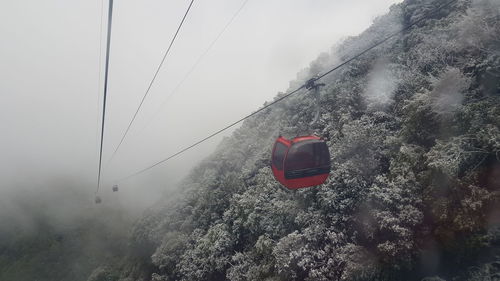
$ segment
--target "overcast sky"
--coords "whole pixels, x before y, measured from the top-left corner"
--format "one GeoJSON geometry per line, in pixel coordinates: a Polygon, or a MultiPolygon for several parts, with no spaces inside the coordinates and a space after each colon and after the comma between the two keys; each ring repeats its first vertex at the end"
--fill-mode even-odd
{"type": "MultiPolygon", "coordinates": [[[[196,0],[175,43],[128,136],[114,160],[108,164],[111,155],[141,99],[188,5],[190,0],[115,0],[114,8],[104,155],[104,178],[106,184],[152,164],[255,110],[280,91],[286,91],[290,80],[322,52],[326,52],[345,37],[358,34],[368,27],[374,18],[387,12],[390,5],[401,1],[395,0],[290,0],[272,1],[250,0],[212,49],[174,94],[173,90],[245,0],[196,0]]],[[[102,1],[96,0],[1,0],[0,5],[0,156],[0,191],[17,186],[27,186],[60,178],[72,179],[93,190],[97,171],[98,143],[102,86],[99,82],[99,46],[102,1]]],[[[217,137],[186,154],[122,184],[122,195],[135,196],[139,192],[164,188],[181,176],[192,165],[212,151],[221,137],[217,137]]],[[[107,1],[104,2],[104,15],[107,15],[107,1]]],[[[104,33],[102,49],[106,49],[104,33]]]]}

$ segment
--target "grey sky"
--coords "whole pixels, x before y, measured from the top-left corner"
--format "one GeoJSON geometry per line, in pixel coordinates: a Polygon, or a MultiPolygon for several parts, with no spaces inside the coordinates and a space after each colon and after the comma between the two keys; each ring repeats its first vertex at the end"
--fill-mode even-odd
{"type": "MultiPolygon", "coordinates": [[[[133,127],[114,161],[107,165],[110,156],[134,112],[188,4],[189,0],[148,1],[115,0],[109,83],[109,94],[104,153],[104,179],[110,185],[113,179],[127,175],[159,160],[256,109],[280,91],[286,91],[290,80],[313,59],[347,36],[355,35],[367,28],[375,17],[386,13],[391,5],[399,0],[328,0],[250,1],[190,77],[167,102],[164,108],[160,106],[244,0],[225,0],[195,1],[190,14],[133,127]],[[160,109],[160,113],[148,125],[153,113],[160,109]]],[[[54,0],[34,1],[4,0],[0,2],[0,133],[0,190],[20,185],[29,185],[57,178],[73,178],[93,190],[97,169],[98,129],[101,88],[98,84],[99,32],[101,0],[54,0]]],[[[162,188],[168,183],[179,178],[200,157],[206,156],[221,138],[217,137],[189,153],[123,184],[122,195],[135,196],[137,190],[162,188]]]]}

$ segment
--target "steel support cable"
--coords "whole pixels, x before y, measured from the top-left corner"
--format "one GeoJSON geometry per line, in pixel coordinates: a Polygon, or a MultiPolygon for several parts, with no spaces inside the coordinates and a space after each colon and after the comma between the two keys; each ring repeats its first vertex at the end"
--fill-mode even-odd
{"type": "MultiPolygon", "coordinates": [[[[217,131],[198,141],[163,159],[145,168],[131,174],[116,181],[122,181],[138,175],[163,163],[183,153],[232,127],[253,116],[278,103],[305,88],[307,83],[305,83],[296,89],[284,95],[277,99],[254,112],[236,121],[217,131]]],[[[436,8],[423,17],[386,37],[382,40],[378,42],[347,60],[341,63],[324,73],[315,77],[307,81],[318,81],[334,71],[346,65],[360,57],[369,51],[386,42],[398,34],[402,33],[431,16],[442,9],[459,0],[451,0],[436,8]]]]}
{"type": "Polygon", "coordinates": [[[139,174],[148,170],[177,156],[209,139],[236,125],[241,122],[251,117],[273,105],[301,90],[305,86],[302,86],[272,102],[252,113],[236,121],[217,131],[204,138],[189,146],[166,158],[150,166],[132,174],[117,181],[121,181],[129,178],[139,174]]]}
{"type": "Polygon", "coordinates": [[[103,101],[102,119],[100,144],[99,159],[99,164],[97,184],[96,195],[99,191],[101,181],[102,163],[102,158],[104,135],[105,124],[106,102],[108,87],[109,60],[110,54],[111,35],[113,4],[113,0],[109,0],[108,20],[107,35],[106,57],[105,66],[104,88],[103,101]]]}
{"type": "MultiPolygon", "coordinates": [[[[99,34],[99,50],[98,69],[98,73],[97,96],[97,105],[96,103],[97,108],[96,109],[99,113],[101,109],[100,104],[100,98],[102,79],[102,40],[103,31],[104,9],[104,0],[100,0],[101,6],[99,34]]],[[[95,145],[98,149],[99,146],[100,132],[100,122],[101,122],[99,114],[96,114],[96,134],[95,145]]]]}
{"type": "Polygon", "coordinates": [[[194,64],[193,64],[189,70],[180,81],[163,101],[158,109],[152,116],[148,121],[143,129],[145,129],[152,121],[155,117],[162,109],[166,105],[167,101],[171,98],[184,83],[189,77],[213,47],[216,43],[222,36],[228,28],[234,21],[246,5],[249,0],[244,0],[239,8],[233,15],[223,28],[205,50],[198,58],[194,64]]]}
{"type": "Polygon", "coordinates": [[[189,5],[179,25],[178,26],[176,31],[160,63],[157,68],[153,77],[148,86],[147,90],[143,96],[141,101],[127,127],[119,143],[113,153],[109,161],[110,162],[112,161],[121,146],[129,131],[139,112],[145,100],[149,93],[151,88],[157,77],[172,47],[187,16],[193,4],[194,0],[191,0],[189,5]]]}

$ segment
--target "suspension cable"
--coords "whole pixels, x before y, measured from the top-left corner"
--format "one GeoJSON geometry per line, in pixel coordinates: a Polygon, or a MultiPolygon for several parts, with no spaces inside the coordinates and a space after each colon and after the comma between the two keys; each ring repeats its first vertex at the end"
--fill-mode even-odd
{"type": "Polygon", "coordinates": [[[222,36],[228,28],[240,13],[246,5],[249,0],[244,0],[239,8],[233,15],[230,19],[214,39],[191,67],[189,70],[180,81],[163,101],[158,109],[153,114],[146,123],[144,129],[150,124],[155,117],[162,109],[167,103],[167,102],[177,91],[184,83],[194,71],[204,58],[206,56],[216,43],[222,36]]]}
{"type": "MultiPolygon", "coordinates": [[[[116,181],[122,181],[138,175],[163,163],[181,154],[206,141],[219,134],[266,109],[298,92],[306,87],[307,82],[294,90],[284,95],[254,112],[234,122],[219,130],[196,142],[165,158],[149,166],[131,174],[116,181]]],[[[427,19],[441,10],[459,0],[451,0],[436,8],[421,18],[409,24],[405,27],[393,33],[366,49],[358,53],[349,59],[339,64],[326,72],[308,80],[308,82],[312,82],[317,81],[355,60],[371,50],[383,44],[397,35],[406,31],[412,27],[427,19]]]]}
{"type": "Polygon", "coordinates": [[[115,156],[117,152],[121,146],[129,131],[139,112],[145,100],[149,93],[151,88],[157,77],[172,47],[187,16],[193,4],[194,0],[191,1],[172,39],[160,63],[157,68],[155,73],[146,91],[143,96],[141,101],[127,127],[119,143],[113,153],[109,161],[111,162],[115,156]]]}
{"type": "Polygon", "coordinates": [[[99,191],[101,182],[102,160],[103,143],[104,139],[105,120],[106,106],[106,102],[108,87],[109,60],[110,54],[111,35],[113,4],[113,0],[109,0],[108,22],[107,33],[107,37],[106,58],[105,67],[104,88],[103,101],[102,120],[100,144],[99,157],[99,166],[98,173],[97,184],[96,195],[99,191]]]}
{"type": "MultiPolygon", "coordinates": [[[[101,5],[99,34],[99,51],[98,66],[97,64],[98,70],[98,75],[97,92],[96,101],[97,99],[96,109],[97,113],[101,111],[100,103],[100,99],[102,80],[102,42],[103,42],[102,38],[103,34],[104,6],[104,0],[100,0],[101,5]]],[[[96,114],[96,126],[95,131],[96,135],[95,140],[95,145],[98,152],[99,146],[100,132],[100,128],[101,116],[98,114],[96,114]]]]}

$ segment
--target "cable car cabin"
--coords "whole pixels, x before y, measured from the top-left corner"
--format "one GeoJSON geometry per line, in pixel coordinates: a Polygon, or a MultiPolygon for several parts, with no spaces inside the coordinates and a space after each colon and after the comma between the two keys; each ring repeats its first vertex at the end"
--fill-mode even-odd
{"type": "Polygon", "coordinates": [[[325,182],[329,175],[331,167],[329,150],[325,142],[318,137],[314,136],[308,136],[298,137],[291,140],[286,139],[280,136],[276,139],[272,155],[272,170],[275,177],[281,184],[290,189],[297,189],[319,185],[325,182]]]}
{"type": "Polygon", "coordinates": [[[96,204],[100,204],[102,201],[100,197],[98,196],[95,197],[95,202],[96,204]]]}
{"type": "Polygon", "coordinates": [[[113,185],[112,190],[113,192],[117,192],[119,190],[118,185],[113,185]]]}

